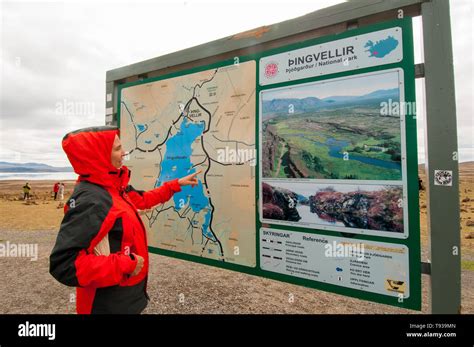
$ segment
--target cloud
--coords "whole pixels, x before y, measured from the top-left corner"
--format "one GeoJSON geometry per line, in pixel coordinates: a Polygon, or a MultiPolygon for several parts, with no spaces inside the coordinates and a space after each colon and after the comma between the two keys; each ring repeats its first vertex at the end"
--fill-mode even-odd
{"type": "MultiPolygon", "coordinates": [[[[69,3],[55,2],[1,2],[1,55],[2,60],[0,86],[0,161],[18,157],[20,162],[35,161],[53,165],[68,165],[68,161],[61,148],[61,140],[64,134],[77,128],[105,124],[105,74],[108,70],[190,47],[258,27],[284,21],[335,4],[340,1],[309,1],[289,2],[245,0],[231,3],[200,1],[172,2],[95,2],[90,1],[69,3]],[[71,106],[75,112],[66,115],[62,110],[71,106]],[[88,105],[86,112],[79,108],[84,104],[88,105]]],[[[474,159],[472,152],[472,114],[472,51],[468,50],[472,41],[471,5],[469,0],[452,2],[452,18],[459,140],[461,159],[474,159]]]]}
{"type": "MultiPolygon", "coordinates": [[[[260,4],[248,3],[243,6],[241,2],[228,4],[190,1],[180,3],[163,1],[159,3],[106,3],[14,2],[2,2],[1,46],[2,58],[0,111],[0,160],[13,159],[20,162],[35,161],[55,165],[68,165],[68,161],[61,148],[61,140],[64,134],[77,128],[105,124],[105,74],[107,70],[200,44],[256,27],[305,14],[314,10],[314,5],[308,2],[289,8],[288,4],[276,3],[272,5],[273,11],[268,12],[268,2],[260,4]],[[72,105],[72,109],[77,111],[84,104],[88,105],[87,110],[69,114],[61,111],[72,105]],[[253,11],[249,14],[248,6],[252,6],[253,11]]],[[[326,7],[339,1],[325,1],[318,6],[326,7]]]]}
{"type": "MultiPolygon", "coordinates": [[[[474,112],[473,103],[474,99],[473,88],[473,61],[474,57],[472,49],[473,34],[472,27],[472,2],[468,0],[450,1],[452,41],[453,47],[453,60],[455,79],[455,92],[459,157],[460,161],[470,161],[474,160],[474,144],[473,140],[474,128],[473,116],[474,112]]],[[[426,114],[425,114],[423,85],[421,80],[417,80],[417,121],[418,134],[419,162],[424,162],[425,158],[424,137],[425,125],[424,125],[426,114]]],[[[421,19],[417,17],[414,22],[415,56],[418,56],[416,61],[420,62],[424,60],[421,53],[421,19]]]]}

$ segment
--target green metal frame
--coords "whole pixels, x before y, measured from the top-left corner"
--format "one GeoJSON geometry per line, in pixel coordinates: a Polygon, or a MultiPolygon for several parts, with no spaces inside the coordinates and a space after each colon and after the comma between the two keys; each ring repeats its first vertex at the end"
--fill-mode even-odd
{"type": "Polygon", "coordinates": [[[431,271],[431,309],[433,313],[461,313],[461,265],[459,179],[457,133],[454,78],[450,21],[449,1],[443,0],[434,0],[422,4],[424,49],[425,55],[425,83],[426,105],[425,131],[426,151],[426,172],[429,185],[427,203],[430,243],[431,271]],[[434,176],[435,170],[448,170],[452,172],[452,186],[447,186],[434,185],[434,176]]]}
{"type": "MultiPolygon", "coordinates": [[[[430,262],[421,264],[431,276],[430,287],[431,309],[432,313],[459,313],[461,305],[461,285],[458,164],[457,159],[457,138],[451,34],[448,0],[362,0],[350,1],[320,10],[295,19],[260,28],[253,34],[249,32],[224,38],[201,45],[109,71],[106,75],[106,123],[111,124],[117,123],[117,104],[119,85],[125,82],[138,80],[150,73],[168,78],[174,75],[205,70],[210,67],[232,64],[234,55],[244,61],[242,55],[255,60],[255,53],[300,41],[304,38],[321,37],[330,33],[342,33],[352,29],[397,18],[401,11],[404,17],[423,16],[423,27],[425,62],[405,71],[405,80],[409,81],[415,72],[417,78],[426,78],[426,169],[428,180],[428,229],[430,237],[430,262]],[[452,185],[448,187],[434,185],[434,173],[436,169],[452,170],[452,185]],[[190,70],[189,66],[202,66],[190,70]],[[169,75],[170,71],[182,71],[169,75]]],[[[416,272],[420,251],[410,247],[410,263],[416,272]]],[[[320,284],[318,288],[346,295],[335,286],[320,284]]],[[[228,269],[250,273],[246,267],[229,264],[228,269]]],[[[406,100],[414,100],[414,91],[406,90],[406,100]]],[[[359,298],[373,300],[374,294],[366,293],[359,298]]],[[[201,263],[215,265],[213,260],[201,258],[201,263]]],[[[282,281],[281,276],[269,273],[267,277],[282,281]]],[[[412,181],[409,194],[414,195],[417,188],[412,181]]],[[[407,132],[415,129],[414,121],[407,124],[407,132]]],[[[312,281],[300,280],[298,284],[310,286],[312,281]]],[[[180,254],[182,259],[195,260],[192,256],[180,254]]],[[[416,160],[407,163],[412,170],[416,164],[416,160]]],[[[161,255],[174,255],[166,251],[159,250],[161,255]]],[[[412,303],[414,309],[419,309],[419,303],[412,303]]],[[[417,222],[418,216],[412,216],[415,220],[410,225],[417,222]]],[[[365,237],[368,241],[373,237],[365,237]]]]}
{"type": "MultiPolygon", "coordinates": [[[[205,264],[304,286],[391,305],[418,310],[421,309],[420,241],[419,226],[418,191],[418,179],[416,132],[416,120],[410,116],[405,119],[406,131],[407,163],[407,195],[408,201],[409,235],[407,239],[396,239],[378,236],[356,235],[352,238],[358,242],[369,240],[406,245],[409,249],[409,269],[410,296],[400,302],[398,297],[393,297],[324,283],[261,270],[259,265],[260,259],[259,230],[262,226],[259,220],[258,205],[256,203],[256,256],[257,266],[253,268],[219,261],[153,247],[149,247],[150,252],[205,264]]],[[[278,87],[301,84],[312,81],[327,80],[339,77],[356,75],[369,72],[398,68],[402,68],[404,72],[405,102],[415,102],[415,93],[412,30],[410,19],[403,19],[379,24],[349,31],[338,35],[334,35],[306,41],[249,56],[238,57],[241,63],[251,60],[257,61],[256,77],[258,82],[259,70],[258,61],[262,57],[340,39],[398,26],[402,27],[403,33],[403,45],[404,59],[398,63],[350,71],[278,84],[278,87]]],[[[233,59],[227,61],[148,79],[123,84],[118,87],[118,120],[120,124],[121,90],[133,86],[190,74],[215,68],[235,64],[233,59]]],[[[312,229],[272,225],[272,228],[296,231],[301,231],[330,236],[341,236],[340,232],[326,231],[312,229]]],[[[256,140],[259,132],[259,103],[256,102],[256,140]]],[[[256,96],[262,90],[271,89],[276,86],[259,86],[257,81],[256,96]]],[[[256,179],[256,199],[259,200],[259,178],[257,174],[256,179]]],[[[259,163],[255,170],[259,173],[259,163]]],[[[260,148],[257,142],[257,154],[260,148]]],[[[261,162],[258,157],[257,163],[261,162]]]]}

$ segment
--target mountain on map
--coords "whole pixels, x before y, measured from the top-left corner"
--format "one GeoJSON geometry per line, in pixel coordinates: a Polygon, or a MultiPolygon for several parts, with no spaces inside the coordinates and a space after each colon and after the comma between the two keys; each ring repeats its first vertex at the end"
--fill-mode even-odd
{"type": "Polygon", "coordinates": [[[33,172],[43,173],[46,172],[71,172],[73,171],[72,167],[56,167],[45,164],[32,162],[26,163],[18,163],[4,162],[0,162],[0,172],[16,173],[33,172]]]}
{"type": "Polygon", "coordinates": [[[315,97],[297,98],[286,98],[267,100],[263,102],[263,114],[265,115],[269,114],[288,113],[289,106],[293,104],[294,113],[300,113],[316,111],[322,109],[337,107],[360,106],[369,103],[378,103],[392,99],[397,102],[399,98],[399,88],[394,88],[392,89],[383,89],[359,96],[331,96],[320,99],[315,97]]]}

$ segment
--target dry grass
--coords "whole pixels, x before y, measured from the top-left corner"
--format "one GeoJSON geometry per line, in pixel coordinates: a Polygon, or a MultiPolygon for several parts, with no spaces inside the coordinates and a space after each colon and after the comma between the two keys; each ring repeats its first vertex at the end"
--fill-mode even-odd
{"type": "MultiPolygon", "coordinates": [[[[417,313],[409,310],[364,301],[284,283],[157,255],[151,255],[150,262],[149,290],[151,301],[145,312],[150,313],[417,313]],[[184,302],[179,302],[180,294],[184,295],[184,302]],[[290,293],[294,298],[293,303],[288,300],[290,293]]],[[[53,182],[49,181],[30,181],[37,204],[27,205],[20,200],[22,181],[0,181],[0,241],[8,241],[18,243],[37,243],[39,248],[39,258],[36,262],[23,258],[2,258],[2,281],[0,281],[0,313],[69,313],[74,311],[74,304],[68,301],[75,290],[57,283],[48,273],[48,258],[55,241],[63,213],[58,202],[52,201],[50,194],[53,182]]],[[[474,162],[461,165],[461,184],[462,270],[462,304],[464,313],[474,313],[474,256],[473,239],[466,238],[474,229],[469,222],[474,220],[474,198],[473,193],[474,162]]],[[[426,222],[426,211],[425,192],[421,191],[420,197],[422,257],[426,259],[428,242],[426,222]]],[[[423,276],[423,305],[422,312],[429,313],[428,297],[429,277],[423,276]]],[[[68,181],[66,185],[65,199],[70,195],[74,182],[68,181]]]]}
{"type": "MultiPolygon", "coordinates": [[[[474,260],[474,162],[469,162],[460,164],[460,203],[461,247],[461,251],[466,264],[474,260]]],[[[427,214],[426,191],[420,191],[420,217],[421,239],[422,249],[427,249],[428,245],[427,214]]],[[[426,176],[423,169],[420,166],[419,173],[424,185],[426,184],[426,176]]]]}

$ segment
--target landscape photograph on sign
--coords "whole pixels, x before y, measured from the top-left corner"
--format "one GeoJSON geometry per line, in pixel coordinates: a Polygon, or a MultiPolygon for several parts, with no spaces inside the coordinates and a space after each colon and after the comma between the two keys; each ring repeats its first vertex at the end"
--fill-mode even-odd
{"type": "Polygon", "coordinates": [[[402,152],[404,137],[400,115],[403,111],[403,71],[399,69],[383,71],[266,90],[260,92],[260,102],[261,170],[263,178],[283,178],[381,180],[402,180],[402,152]]]}
{"type": "Polygon", "coordinates": [[[261,192],[262,196],[261,212],[262,222],[297,226],[318,228],[353,233],[361,233],[397,237],[403,237],[405,228],[404,221],[403,187],[397,184],[360,184],[348,183],[344,184],[303,182],[299,181],[290,182],[278,180],[271,180],[262,182],[261,192]]]}

